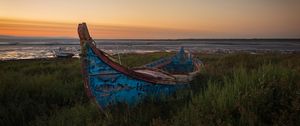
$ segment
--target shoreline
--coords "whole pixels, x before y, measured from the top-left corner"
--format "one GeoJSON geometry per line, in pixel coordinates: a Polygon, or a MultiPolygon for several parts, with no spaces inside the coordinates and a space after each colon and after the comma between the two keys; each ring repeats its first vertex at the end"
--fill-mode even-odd
{"type": "MultiPolygon", "coordinates": [[[[247,51],[233,51],[225,52],[225,53],[220,51],[212,52],[207,52],[203,51],[205,52],[193,52],[192,54],[195,56],[201,57],[201,55],[236,55],[241,54],[258,55],[274,55],[272,54],[281,55],[299,55],[300,53],[300,51],[292,51],[288,52],[276,51],[271,51],[255,52],[255,53],[247,51]]],[[[80,57],[64,58],[49,57],[46,57],[42,58],[37,58],[19,59],[1,59],[0,57],[0,62],[20,61],[37,61],[41,60],[50,61],[55,61],[72,60],[80,60],[80,57]]],[[[122,55],[133,55],[156,54],[171,54],[177,52],[175,51],[153,51],[149,52],[145,52],[143,53],[139,52],[135,52],[119,53],[122,55]]],[[[115,56],[118,54],[114,54],[111,56],[115,56]]]]}

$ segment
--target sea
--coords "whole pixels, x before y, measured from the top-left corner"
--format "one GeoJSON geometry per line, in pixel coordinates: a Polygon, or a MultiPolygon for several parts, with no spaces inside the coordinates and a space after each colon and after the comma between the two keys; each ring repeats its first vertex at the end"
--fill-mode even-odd
{"type": "MultiPolygon", "coordinates": [[[[158,40],[146,39],[97,39],[95,41],[98,48],[106,52],[113,55],[123,53],[140,53],[163,52],[167,52],[178,51],[182,47],[184,47],[186,51],[193,53],[205,53],[209,54],[218,53],[235,53],[240,52],[254,54],[274,52],[281,53],[300,53],[300,39],[162,39],[158,40]]],[[[62,50],[66,52],[70,52],[75,54],[74,58],[79,57],[80,50],[79,39],[53,39],[45,38],[33,39],[29,39],[17,38],[19,39],[0,38],[0,60],[9,60],[28,59],[51,58],[55,58],[55,54],[58,50],[62,50]]]]}

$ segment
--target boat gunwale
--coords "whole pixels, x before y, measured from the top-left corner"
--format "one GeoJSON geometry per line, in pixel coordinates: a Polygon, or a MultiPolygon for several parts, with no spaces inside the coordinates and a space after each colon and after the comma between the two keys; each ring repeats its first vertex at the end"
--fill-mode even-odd
{"type": "Polygon", "coordinates": [[[176,80],[171,81],[171,80],[160,78],[156,78],[152,76],[149,76],[149,75],[136,72],[133,70],[127,68],[113,61],[107,56],[105,55],[103,51],[99,50],[92,42],[93,41],[84,41],[84,43],[88,44],[93,51],[96,55],[101,60],[107,65],[119,72],[135,79],[141,80],[147,82],[154,84],[163,85],[172,85],[177,84],[176,80]]]}

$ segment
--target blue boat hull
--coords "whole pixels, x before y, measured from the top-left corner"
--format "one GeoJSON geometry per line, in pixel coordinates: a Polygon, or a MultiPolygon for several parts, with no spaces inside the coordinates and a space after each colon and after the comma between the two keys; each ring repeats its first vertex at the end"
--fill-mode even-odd
{"type": "MultiPolygon", "coordinates": [[[[79,36],[80,40],[81,50],[82,70],[84,81],[84,85],[87,93],[89,97],[93,98],[99,104],[101,108],[105,108],[110,105],[114,105],[118,103],[125,103],[129,105],[129,106],[133,106],[141,102],[146,98],[150,98],[158,100],[162,98],[168,97],[176,92],[176,90],[185,88],[189,87],[189,81],[190,75],[194,75],[199,68],[198,63],[194,64],[193,65],[194,61],[190,58],[182,63],[181,59],[187,58],[184,54],[184,50],[182,49],[181,53],[172,58],[157,61],[149,64],[142,68],[138,69],[128,69],[115,62],[108,57],[104,52],[96,48],[96,45],[94,41],[90,36],[87,27],[85,23],[79,24],[78,31],[79,36]],[[192,73],[187,73],[184,75],[173,75],[167,72],[160,70],[158,66],[163,66],[160,68],[165,68],[171,71],[175,70],[169,68],[180,66],[183,64],[187,64],[187,66],[181,68],[191,68],[192,73]],[[159,65],[161,64],[165,64],[167,63],[170,65],[159,65]]],[[[186,70],[183,70],[176,73],[186,72],[186,70]]]]}
{"type": "Polygon", "coordinates": [[[177,89],[187,87],[187,84],[178,84],[174,85],[166,84],[159,84],[148,82],[143,80],[137,79],[128,75],[126,75],[113,68],[108,64],[107,64],[99,58],[87,43],[85,46],[87,52],[85,57],[83,61],[85,65],[84,67],[85,75],[88,91],[91,95],[95,97],[96,101],[99,103],[102,108],[104,108],[110,105],[113,105],[117,103],[125,103],[129,105],[129,106],[133,106],[138,103],[142,101],[147,97],[151,97],[157,99],[163,96],[168,96],[174,93],[177,89]]]}

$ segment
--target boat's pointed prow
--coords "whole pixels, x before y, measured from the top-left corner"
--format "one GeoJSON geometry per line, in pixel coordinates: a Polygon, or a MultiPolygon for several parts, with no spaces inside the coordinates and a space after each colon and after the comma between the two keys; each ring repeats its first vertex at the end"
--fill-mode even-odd
{"type": "Polygon", "coordinates": [[[82,46],[85,41],[92,41],[92,38],[90,36],[86,23],[82,23],[78,25],[78,33],[80,40],[80,45],[82,46]]]}

